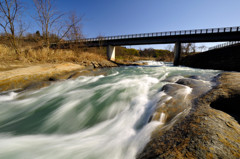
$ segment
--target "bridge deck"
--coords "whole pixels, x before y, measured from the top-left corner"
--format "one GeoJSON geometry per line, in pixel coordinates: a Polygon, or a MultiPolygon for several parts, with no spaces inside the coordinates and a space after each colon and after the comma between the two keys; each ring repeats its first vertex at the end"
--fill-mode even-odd
{"type": "MultiPolygon", "coordinates": [[[[177,31],[161,32],[149,33],[124,35],[112,36],[93,38],[81,39],[79,43],[84,44],[80,46],[84,46],[93,47],[103,46],[107,46],[112,45],[110,46],[132,45],[155,44],[164,44],[180,42],[182,43],[203,42],[213,42],[236,41],[240,41],[240,27],[227,27],[225,28],[213,28],[207,29],[185,30],[177,31]]],[[[67,47],[69,46],[67,45],[74,45],[77,43],[73,41],[65,41],[60,43],[60,45],[67,47]]],[[[53,48],[56,44],[52,44],[53,48]]]]}
{"type": "Polygon", "coordinates": [[[125,35],[113,36],[94,38],[82,39],[81,42],[86,44],[88,46],[106,46],[111,45],[115,46],[122,45],[132,45],[153,44],[162,44],[179,42],[183,43],[198,42],[210,42],[231,41],[236,41],[240,40],[240,27],[229,27],[227,28],[214,28],[208,29],[186,30],[178,31],[162,32],[150,33],[125,35]]]}

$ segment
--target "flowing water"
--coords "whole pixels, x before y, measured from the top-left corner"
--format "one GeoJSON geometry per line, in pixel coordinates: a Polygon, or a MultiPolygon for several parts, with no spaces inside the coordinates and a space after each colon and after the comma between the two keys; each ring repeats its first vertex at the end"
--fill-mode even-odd
{"type": "Polygon", "coordinates": [[[0,95],[0,158],[3,159],[55,159],[112,159],[134,159],[137,153],[141,151],[150,139],[151,133],[155,128],[163,123],[164,114],[161,114],[160,120],[148,123],[149,119],[153,112],[157,103],[163,94],[160,90],[162,86],[168,83],[163,81],[167,78],[174,76],[189,76],[196,75],[208,81],[220,71],[195,69],[184,67],[173,67],[171,63],[153,62],[149,62],[150,66],[134,67],[125,67],[102,69],[103,75],[93,76],[81,76],[74,80],[70,80],[54,83],[47,87],[37,90],[28,91],[17,93],[11,92],[0,95]]]}

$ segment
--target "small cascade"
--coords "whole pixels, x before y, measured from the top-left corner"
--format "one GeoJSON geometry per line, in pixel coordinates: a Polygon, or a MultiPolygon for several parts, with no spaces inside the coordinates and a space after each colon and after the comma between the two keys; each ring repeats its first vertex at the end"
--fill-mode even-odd
{"type": "Polygon", "coordinates": [[[160,115],[159,123],[160,122],[162,124],[164,124],[166,119],[166,114],[162,112],[160,115]]]}

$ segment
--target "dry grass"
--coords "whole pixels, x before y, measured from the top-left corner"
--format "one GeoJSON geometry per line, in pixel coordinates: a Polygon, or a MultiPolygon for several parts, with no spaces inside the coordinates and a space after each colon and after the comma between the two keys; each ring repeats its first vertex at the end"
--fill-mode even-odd
{"type": "Polygon", "coordinates": [[[4,45],[0,45],[0,70],[4,70],[6,68],[13,69],[9,67],[22,67],[28,65],[40,64],[47,63],[60,63],[69,62],[84,65],[91,65],[92,62],[104,63],[108,62],[106,57],[102,55],[99,55],[95,53],[83,52],[68,50],[63,50],[59,49],[57,50],[44,48],[42,49],[33,49],[30,47],[21,48],[20,51],[20,55],[19,59],[21,60],[15,60],[17,59],[17,55],[15,54],[14,50],[4,45]]]}
{"type": "MultiPolygon", "coordinates": [[[[18,62],[33,63],[53,63],[72,62],[77,63],[81,62],[90,61],[99,61],[104,60],[107,58],[106,57],[94,53],[84,52],[80,52],[69,50],[59,50],[61,49],[56,50],[44,48],[42,49],[33,49],[29,47],[25,47],[20,49],[20,61],[18,62]]],[[[3,45],[0,45],[0,58],[1,62],[9,63],[10,62],[16,62],[17,56],[14,51],[14,50],[10,48],[3,45]]]]}

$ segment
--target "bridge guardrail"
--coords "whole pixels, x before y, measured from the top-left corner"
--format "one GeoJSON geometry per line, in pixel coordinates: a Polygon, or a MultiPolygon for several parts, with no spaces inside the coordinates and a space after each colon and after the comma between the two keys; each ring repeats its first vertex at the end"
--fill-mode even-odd
{"type": "Polygon", "coordinates": [[[230,46],[237,44],[240,44],[240,41],[231,41],[226,43],[225,43],[214,46],[209,48],[208,50],[210,50],[222,48],[230,46]]]}
{"type": "MultiPolygon", "coordinates": [[[[172,36],[185,35],[200,34],[204,34],[221,33],[236,32],[240,32],[240,27],[227,27],[223,28],[215,28],[205,29],[187,30],[174,31],[164,32],[159,32],[149,33],[133,34],[125,35],[111,36],[96,38],[89,38],[80,40],[80,42],[90,42],[95,41],[112,40],[127,39],[134,38],[151,37],[155,37],[172,36]]],[[[70,40],[69,42],[71,42],[70,40]]]]}

